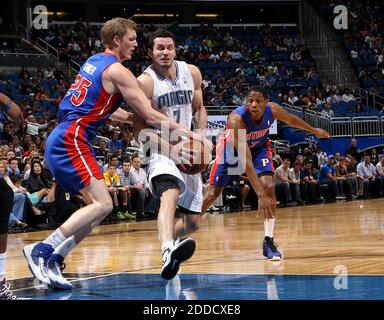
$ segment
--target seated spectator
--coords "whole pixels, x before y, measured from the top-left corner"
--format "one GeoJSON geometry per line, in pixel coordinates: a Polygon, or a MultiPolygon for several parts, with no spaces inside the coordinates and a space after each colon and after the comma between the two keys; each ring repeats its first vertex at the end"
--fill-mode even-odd
{"type": "Polygon", "coordinates": [[[20,172],[19,167],[18,169],[18,164],[19,162],[17,158],[12,158],[11,160],[10,158],[9,166],[7,170],[7,174],[11,179],[15,177],[20,178],[18,179],[23,179],[23,175],[20,172]]]}
{"type": "Polygon", "coordinates": [[[323,93],[321,92],[319,92],[318,96],[317,94],[316,103],[316,108],[319,109],[323,108],[323,107],[326,102],[326,101],[323,96],[323,93]]]}
{"type": "Polygon", "coordinates": [[[326,99],[326,103],[330,104],[328,105],[336,104],[338,102],[335,96],[334,92],[331,92],[327,98],[326,99]]]}
{"type": "Polygon", "coordinates": [[[333,166],[334,160],[334,155],[329,155],[326,163],[322,165],[319,171],[318,178],[320,185],[327,185],[328,189],[328,199],[331,200],[336,200],[337,192],[337,182],[336,171],[334,165],[333,166]]]}
{"type": "Polygon", "coordinates": [[[346,198],[348,202],[349,201],[352,200],[352,196],[351,192],[352,188],[351,181],[352,180],[348,179],[347,161],[345,158],[341,158],[338,162],[335,167],[336,168],[336,172],[338,188],[338,193],[337,198],[341,199],[346,198]]]}
{"type": "Polygon", "coordinates": [[[301,181],[301,192],[302,198],[305,202],[309,204],[319,202],[321,201],[320,192],[320,185],[313,170],[312,165],[312,160],[305,159],[300,175],[301,181]]]}
{"type": "Polygon", "coordinates": [[[11,159],[15,158],[15,153],[13,149],[8,149],[6,153],[6,160],[9,165],[11,160],[11,159]]]}
{"type": "Polygon", "coordinates": [[[23,195],[25,199],[24,202],[24,211],[22,216],[26,219],[26,211],[31,210],[34,215],[39,216],[45,213],[45,212],[40,210],[36,207],[32,201],[37,195],[32,195],[28,193],[26,189],[20,186],[21,180],[17,178],[16,178],[12,181],[9,177],[5,177],[5,179],[7,183],[12,189],[13,190],[15,195],[20,196],[18,195],[23,195]]]}
{"type": "Polygon", "coordinates": [[[352,194],[358,197],[362,197],[363,193],[363,177],[357,174],[357,163],[356,159],[352,156],[350,155],[346,155],[347,165],[348,179],[350,179],[352,183],[352,194]]]}
{"type": "Polygon", "coordinates": [[[107,145],[105,140],[104,139],[100,139],[98,143],[98,147],[95,152],[96,157],[104,157],[103,159],[103,163],[107,160],[108,156],[109,150],[106,149],[106,145],[107,145]]]}
{"type": "Polygon", "coordinates": [[[137,184],[133,177],[133,175],[131,172],[131,161],[129,158],[125,158],[122,162],[122,169],[120,175],[119,174],[120,180],[121,188],[119,188],[122,201],[122,210],[123,214],[126,218],[130,218],[134,217],[130,214],[132,212],[131,199],[130,200],[131,194],[131,188],[135,186],[137,184]]]}
{"type": "Polygon", "coordinates": [[[366,198],[370,196],[371,195],[377,195],[381,186],[381,179],[376,179],[376,169],[374,165],[370,162],[370,158],[369,154],[364,156],[364,161],[358,164],[357,167],[357,174],[363,177],[363,197],[366,198]]]}
{"type": "Polygon", "coordinates": [[[124,217],[120,217],[119,209],[118,196],[117,198],[118,191],[117,187],[120,186],[120,180],[119,176],[116,171],[117,169],[115,165],[110,161],[108,164],[108,168],[106,172],[104,174],[104,178],[106,185],[108,191],[113,201],[113,215],[119,219],[123,218],[124,219],[126,218],[124,217]]]}
{"type": "Polygon", "coordinates": [[[107,164],[103,166],[103,172],[106,172],[108,169],[109,163],[112,163],[115,167],[117,170],[118,175],[121,169],[120,166],[120,161],[118,156],[117,153],[111,153],[109,157],[108,162],[107,164]]]}
{"type": "Polygon", "coordinates": [[[255,75],[253,76],[257,75],[257,70],[252,61],[250,61],[248,66],[246,70],[246,74],[249,75],[255,75]]]}
{"type": "Polygon", "coordinates": [[[346,88],[344,93],[342,97],[343,101],[347,102],[351,101],[355,101],[356,99],[352,93],[350,93],[349,88],[346,88]]]}
{"type": "Polygon", "coordinates": [[[272,151],[272,157],[273,163],[275,168],[279,167],[283,162],[282,158],[280,156],[277,152],[277,150],[274,146],[271,151],[272,151]]]}
{"type": "Polygon", "coordinates": [[[112,138],[107,144],[107,148],[108,148],[110,152],[114,152],[123,148],[123,141],[119,140],[118,141],[119,135],[120,134],[116,131],[113,131],[112,134],[112,138]]]}
{"type": "Polygon", "coordinates": [[[299,205],[303,203],[300,192],[300,184],[301,180],[300,173],[302,163],[299,161],[295,161],[293,167],[289,169],[290,186],[291,190],[291,194],[294,201],[299,205]]]}
{"type": "Polygon", "coordinates": [[[132,201],[137,199],[135,209],[132,208],[135,213],[136,211],[136,216],[144,216],[144,210],[145,200],[147,196],[149,196],[148,190],[147,177],[145,170],[141,168],[141,162],[140,158],[137,153],[131,156],[132,166],[131,171],[133,178],[136,184],[130,188],[132,201]]]}
{"type": "MultiPolygon", "coordinates": [[[[8,224],[8,228],[11,230],[17,227],[23,230],[27,228],[29,226],[23,221],[26,221],[26,216],[24,207],[25,205],[25,198],[23,194],[19,193],[14,193],[13,207],[9,219],[8,224]]],[[[3,161],[0,161],[0,175],[4,178],[7,183],[11,182],[10,181],[6,174],[6,166],[3,161]]]]}
{"type": "Polygon", "coordinates": [[[20,146],[20,142],[19,137],[15,135],[13,138],[12,142],[14,151],[15,153],[15,157],[22,158],[22,157],[24,153],[24,149],[20,146]]]}
{"type": "Polygon", "coordinates": [[[343,96],[341,94],[341,90],[339,89],[337,89],[335,90],[334,99],[336,102],[337,103],[341,101],[343,101],[343,96]]]}
{"type": "Polygon", "coordinates": [[[22,186],[34,197],[30,199],[34,205],[35,205],[41,202],[47,202],[46,197],[51,190],[52,183],[48,176],[47,177],[45,173],[42,164],[38,161],[33,161],[31,167],[30,175],[27,180],[22,180],[22,186]]]}
{"type": "Polygon", "coordinates": [[[288,203],[292,203],[292,198],[290,189],[289,168],[290,164],[290,160],[289,158],[285,158],[282,165],[281,165],[275,170],[274,175],[275,183],[276,195],[282,206],[284,206],[288,203]],[[283,197],[280,196],[282,195],[283,197]]]}
{"type": "Polygon", "coordinates": [[[324,109],[321,111],[321,115],[323,115],[329,117],[335,117],[334,112],[331,108],[331,104],[328,102],[327,101],[324,105],[324,109]]]}
{"type": "Polygon", "coordinates": [[[351,139],[351,144],[346,151],[346,155],[351,155],[358,163],[360,159],[360,157],[359,152],[357,146],[357,140],[354,138],[351,139]]]}
{"type": "Polygon", "coordinates": [[[329,80],[327,85],[326,88],[326,93],[331,93],[335,92],[336,88],[336,86],[333,81],[334,80],[329,80]]]}
{"type": "Polygon", "coordinates": [[[376,166],[378,164],[379,160],[379,154],[378,156],[377,151],[374,147],[371,152],[370,159],[371,159],[371,163],[376,166]]]}
{"type": "Polygon", "coordinates": [[[296,105],[295,104],[298,100],[298,98],[293,91],[289,91],[289,96],[288,100],[292,105],[296,105]]]}

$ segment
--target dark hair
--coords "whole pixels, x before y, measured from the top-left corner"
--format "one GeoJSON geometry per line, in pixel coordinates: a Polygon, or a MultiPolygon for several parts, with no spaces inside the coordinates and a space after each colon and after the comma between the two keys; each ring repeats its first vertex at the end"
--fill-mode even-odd
{"type": "Polygon", "coordinates": [[[138,153],[135,153],[131,155],[131,160],[133,161],[134,158],[139,158],[140,160],[140,157],[138,153]]]}
{"type": "Polygon", "coordinates": [[[113,167],[116,169],[117,169],[117,166],[115,165],[111,162],[108,163],[108,168],[113,167]]]}
{"type": "Polygon", "coordinates": [[[172,38],[172,39],[175,44],[175,39],[174,34],[169,31],[165,29],[160,29],[156,31],[149,37],[148,43],[148,47],[152,50],[154,45],[154,40],[157,38],[172,38]]]}
{"type": "Polygon", "coordinates": [[[258,92],[262,94],[265,99],[269,98],[269,95],[267,91],[264,87],[256,85],[254,86],[252,86],[249,88],[248,95],[252,92],[258,92]]]}
{"type": "Polygon", "coordinates": [[[283,159],[285,160],[283,161],[287,161],[291,162],[291,159],[288,157],[287,157],[283,159]]]}
{"type": "Polygon", "coordinates": [[[31,169],[30,174],[31,176],[36,177],[36,175],[34,171],[34,165],[36,164],[40,165],[41,169],[40,177],[41,176],[43,175],[43,166],[40,161],[33,160],[31,165],[31,169]]]}
{"type": "Polygon", "coordinates": [[[109,161],[113,160],[111,159],[113,158],[117,158],[119,161],[119,157],[117,153],[116,152],[112,152],[114,153],[110,154],[109,161]]]}
{"type": "Polygon", "coordinates": [[[129,156],[125,156],[122,160],[122,163],[127,163],[125,162],[131,163],[131,158],[129,156]]]}

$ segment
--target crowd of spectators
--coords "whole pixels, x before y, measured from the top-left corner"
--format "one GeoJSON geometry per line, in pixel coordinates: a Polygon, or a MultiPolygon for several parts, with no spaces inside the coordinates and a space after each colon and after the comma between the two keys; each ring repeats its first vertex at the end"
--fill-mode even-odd
{"type": "MultiPolygon", "coordinates": [[[[259,83],[269,90],[272,100],[277,101],[283,101],[291,92],[301,100],[305,98],[315,103],[319,95],[325,96],[326,92],[322,85],[316,68],[316,64],[296,27],[272,27],[268,24],[261,27],[233,28],[214,27],[213,25],[202,24],[198,27],[188,28],[175,25],[168,26],[170,30],[174,31],[177,43],[177,58],[199,66],[204,78],[203,84],[204,103],[208,106],[239,105],[243,103],[245,93],[250,86],[259,83]]],[[[85,22],[81,19],[72,25],[62,24],[63,25],[51,24],[48,30],[35,31],[34,38],[40,37],[59,50],[61,60],[74,60],[81,64],[88,57],[103,50],[100,40],[100,26],[85,22]]],[[[150,63],[150,59],[147,54],[147,41],[151,33],[157,29],[154,25],[139,25],[137,34],[139,46],[136,51],[131,62],[127,63],[136,76],[142,73],[150,63]]]]}
{"type": "MultiPolygon", "coordinates": [[[[206,106],[241,105],[245,102],[245,93],[250,85],[260,83],[269,90],[272,99],[285,104],[322,112],[324,116],[334,117],[333,107],[345,102],[350,109],[344,111],[350,115],[359,111],[360,106],[348,89],[329,81],[323,88],[314,63],[300,34],[295,30],[276,29],[268,25],[258,28],[255,36],[253,32],[224,31],[209,25],[203,25],[192,29],[176,31],[178,58],[199,65],[203,74],[203,93],[206,106]]],[[[23,112],[25,124],[21,130],[16,129],[4,113],[0,111],[0,155],[15,192],[25,195],[18,201],[19,208],[9,228],[26,228],[25,224],[33,224],[41,215],[59,223],[88,200],[81,197],[69,197],[54,180],[45,165],[44,156],[46,138],[57,124],[57,109],[71,82],[60,69],[39,67],[35,70],[22,67],[18,73],[0,69],[0,89],[19,105],[23,112]]],[[[114,201],[114,210],[109,220],[122,220],[133,219],[156,211],[158,203],[150,194],[139,159],[135,154],[141,150],[141,144],[135,140],[132,128],[128,125],[108,120],[92,143],[97,157],[105,175],[106,185],[114,201]]],[[[344,182],[319,182],[320,165],[328,161],[326,157],[310,162],[304,149],[304,162],[290,156],[290,162],[282,158],[276,164],[277,172],[276,177],[278,194],[285,194],[287,198],[280,203],[295,202],[299,203],[318,201],[323,193],[323,189],[327,189],[326,196],[331,198],[367,196],[372,188],[359,188],[368,184],[357,177],[355,190],[344,182]],[[292,162],[293,168],[288,176],[289,188],[283,176],[292,162]]],[[[79,20],[75,25],[51,26],[49,30],[34,36],[40,36],[59,50],[62,59],[75,59],[81,62],[90,55],[102,50],[99,40],[99,27],[79,20]]],[[[237,187],[230,186],[224,193],[230,197],[235,192],[235,198],[241,199],[239,207],[244,208],[247,198],[252,198],[252,191],[247,182],[245,176],[237,182],[237,187]]],[[[135,60],[128,65],[136,75],[140,75],[149,63],[145,45],[139,47],[135,60]]],[[[140,26],[138,33],[138,42],[144,44],[155,26],[140,26]]],[[[356,154],[341,160],[344,164],[349,161],[356,164],[356,154]]],[[[373,185],[381,193],[380,176],[373,185]]],[[[341,180],[335,173],[336,179],[324,176],[332,180],[341,180]]]]}
{"type": "Polygon", "coordinates": [[[376,0],[362,1],[352,0],[335,2],[328,0],[315,1],[321,13],[333,22],[334,17],[333,10],[336,5],[345,5],[348,10],[348,29],[339,31],[342,35],[346,52],[352,61],[362,86],[370,92],[383,96],[384,92],[384,45],[383,41],[384,35],[384,6],[382,1],[376,0]]]}

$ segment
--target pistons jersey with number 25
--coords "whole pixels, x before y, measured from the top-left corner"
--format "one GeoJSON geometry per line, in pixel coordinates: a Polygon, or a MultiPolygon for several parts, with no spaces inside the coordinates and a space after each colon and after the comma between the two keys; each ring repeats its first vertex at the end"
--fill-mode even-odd
{"type": "Polygon", "coordinates": [[[60,104],[58,116],[59,123],[66,122],[75,122],[80,126],[85,127],[90,138],[94,137],[99,126],[103,125],[110,115],[117,110],[123,101],[121,94],[111,95],[106,92],[102,84],[102,74],[104,70],[112,64],[118,62],[118,59],[112,54],[104,52],[95,55],[91,57],[84,63],[70,88],[60,104]]]}

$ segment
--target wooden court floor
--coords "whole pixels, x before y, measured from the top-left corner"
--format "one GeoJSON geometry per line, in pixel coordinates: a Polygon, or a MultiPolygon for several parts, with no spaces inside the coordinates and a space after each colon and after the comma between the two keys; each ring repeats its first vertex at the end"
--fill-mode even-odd
{"type": "MultiPolygon", "coordinates": [[[[196,240],[197,248],[193,257],[182,265],[180,274],[323,274],[334,275],[335,268],[342,265],[349,274],[364,275],[384,275],[384,198],[365,201],[344,202],[278,209],[275,230],[275,239],[285,258],[279,264],[266,261],[262,255],[262,242],[264,235],[262,217],[258,217],[254,211],[208,215],[204,216],[200,230],[192,236],[196,240]]],[[[157,229],[156,220],[115,224],[97,227],[66,259],[66,273],[73,273],[78,275],[116,273],[122,272],[135,273],[159,273],[161,265],[160,245],[157,239],[157,229]]],[[[9,234],[8,245],[7,278],[13,280],[31,277],[30,273],[22,253],[23,246],[43,239],[52,231],[9,234]]]]}

